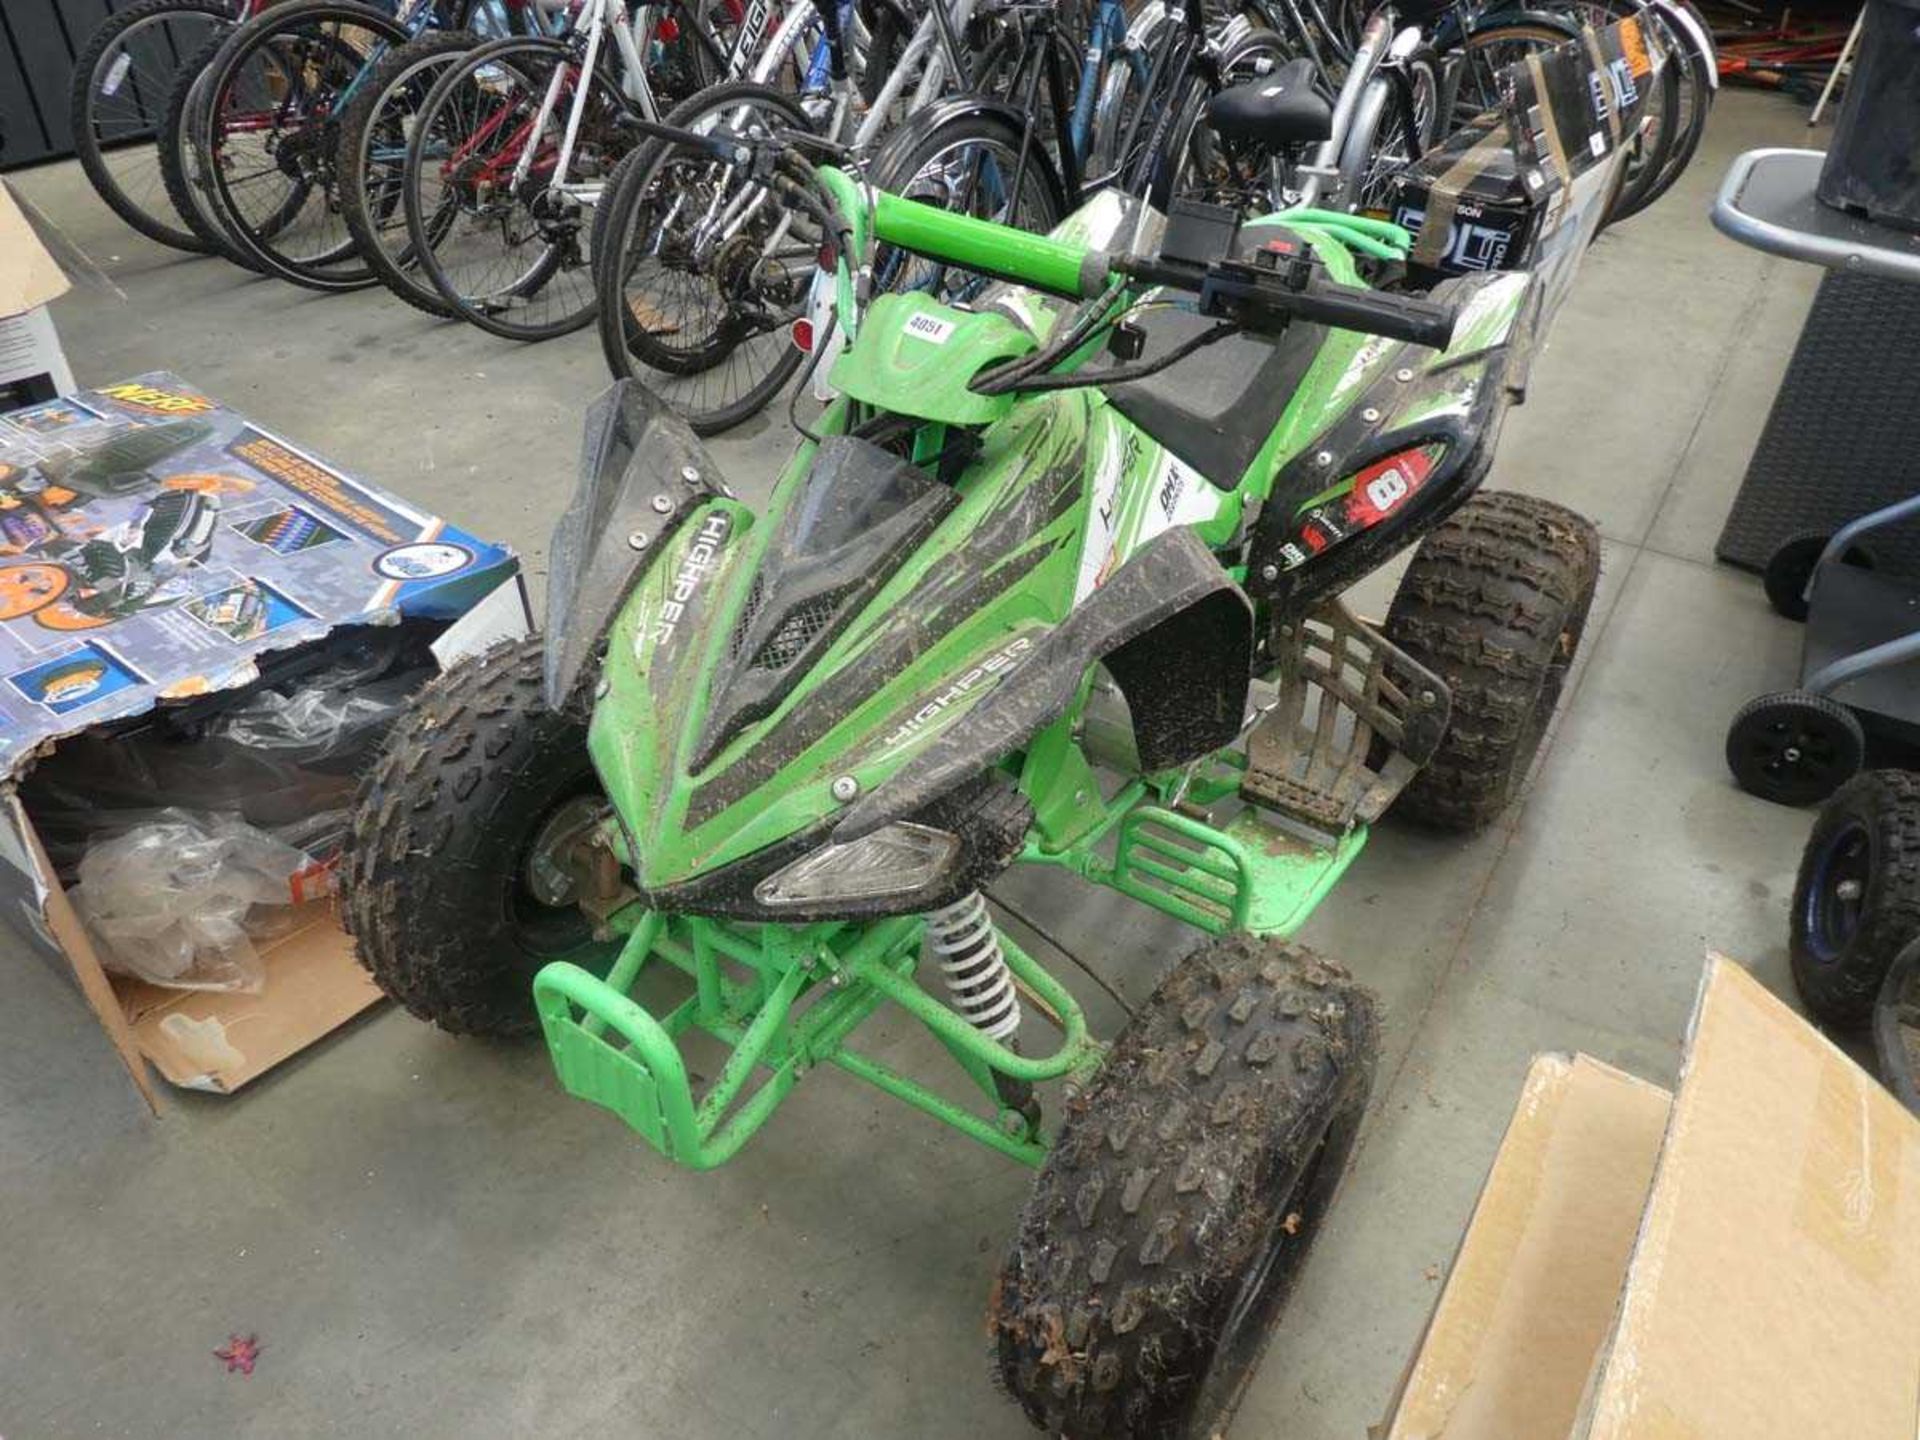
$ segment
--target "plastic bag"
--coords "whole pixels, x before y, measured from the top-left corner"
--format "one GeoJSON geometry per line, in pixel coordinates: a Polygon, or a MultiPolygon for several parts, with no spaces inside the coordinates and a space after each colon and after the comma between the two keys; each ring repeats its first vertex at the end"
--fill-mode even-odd
{"type": "Polygon", "coordinates": [[[119,832],[155,821],[162,806],[199,812],[236,811],[246,822],[316,857],[334,854],[344,840],[357,778],[414,691],[436,671],[424,634],[362,627],[328,638],[313,661],[304,650],[273,657],[287,671],[240,695],[216,697],[157,712],[131,727],[63,740],[27,777],[20,794],[57,870],[68,876],[103,832],[119,832]]]}
{"type": "Polygon", "coordinates": [[[106,968],[165,987],[257,993],[264,985],[264,967],[252,941],[287,923],[295,873],[310,864],[307,854],[233,817],[174,809],[154,812],[154,819],[91,845],[80,862],[72,901],[98,945],[106,968]]]}

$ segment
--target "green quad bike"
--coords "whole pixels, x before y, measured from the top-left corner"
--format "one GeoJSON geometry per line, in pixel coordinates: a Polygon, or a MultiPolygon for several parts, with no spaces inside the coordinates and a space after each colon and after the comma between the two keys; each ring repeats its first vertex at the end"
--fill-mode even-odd
{"type": "MultiPolygon", "coordinates": [[[[424,689],[363,785],[344,883],[348,921],[371,973],[412,1012],[453,1032],[498,1035],[541,1027],[564,1088],[611,1110],[671,1161],[702,1170],[733,1157],[810,1070],[836,1066],[1039,1173],[990,1305],[998,1374],[1035,1424],[1074,1438],[1213,1434],[1226,1424],[1340,1178],[1367,1096],[1377,1041],[1372,1003],[1341,968],[1289,943],[1393,801],[1424,822],[1468,830],[1502,811],[1537,748],[1579,639],[1598,571],[1595,530],[1571,511],[1517,495],[1474,495],[1553,288],[1572,268],[1451,278],[1423,296],[1366,289],[1360,266],[1391,276],[1410,237],[1387,223],[1300,210],[1237,226],[1188,207],[1169,225],[1136,200],[1100,195],[1048,237],[934,210],[805,163],[778,136],[675,136],[745,166],[833,237],[840,323],[856,329],[831,376],[839,396],[795,452],[763,514],[735,500],[699,439],[643,387],[623,381],[589,415],[579,488],[555,535],[547,633],[460,663],[424,689]],[[1096,1040],[1070,991],[995,923],[982,891],[1012,864],[1057,867],[1186,922],[1203,935],[1109,1044],[1096,1040]],[[853,1047],[861,1022],[888,1004],[920,1021],[979,1091],[965,1106],[853,1047]],[[878,241],[995,278],[963,311],[918,294],[862,294],[878,241]],[[1424,534],[1383,626],[1356,619],[1338,593],[1424,534]],[[699,1030],[731,1047],[725,1065],[696,1094],[679,1041],[699,1030]],[[645,1003],[663,970],[683,972],[677,1003],[645,1003]],[[1061,1114],[1044,1118],[1035,1087],[1065,1081],[1061,1114]]],[[[1583,249],[1601,206],[1558,211],[1583,249]]]]}

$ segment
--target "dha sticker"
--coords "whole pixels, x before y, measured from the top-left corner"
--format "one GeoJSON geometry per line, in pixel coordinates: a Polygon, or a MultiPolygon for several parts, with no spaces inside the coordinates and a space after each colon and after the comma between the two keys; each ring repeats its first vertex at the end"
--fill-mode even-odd
{"type": "Polygon", "coordinates": [[[933,344],[944,345],[955,329],[955,323],[919,312],[909,317],[904,326],[906,333],[933,344]]]}
{"type": "Polygon", "coordinates": [[[475,557],[466,547],[448,542],[431,541],[406,544],[390,549],[379,556],[373,563],[374,572],[389,580],[407,582],[439,578],[456,573],[471,564],[475,557]]]}

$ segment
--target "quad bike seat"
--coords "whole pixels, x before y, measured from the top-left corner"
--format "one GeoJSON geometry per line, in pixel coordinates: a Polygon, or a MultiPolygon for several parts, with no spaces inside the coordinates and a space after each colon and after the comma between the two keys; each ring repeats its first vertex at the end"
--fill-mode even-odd
{"type": "MultiPolygon", "coordinates": [[[[1137,426],[1223,491],[1235,488],[1274,429],[1280,413],[1278,408],[1297,388],[1318,354],[1326,333],[1321,326],[1297,321],[1276,337],[1242,332],[1201,350],[1148,380],[1108,388],[1108,401],[1137,426]]],[[[1151,309],[1136,316],[1132,323],[1145,332],[1145,354],[1163,353],[1216,323],[1185,310],[1151,309]]]]}
{"type": "Polygon", "coordinates": [[[1284,63],[1266,75],[1221,91],[1210,100],[1207,120],[1226,139],[1251,141],[1275,148],[1320,142],[1331,135],[1333,112],[1331,102],[1317,90],[1314,64],[1304,56],[1284,63]]]}

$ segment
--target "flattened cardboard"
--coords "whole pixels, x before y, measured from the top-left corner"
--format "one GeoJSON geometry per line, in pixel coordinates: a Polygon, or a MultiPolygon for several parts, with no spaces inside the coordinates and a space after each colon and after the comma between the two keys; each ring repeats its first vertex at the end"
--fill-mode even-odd
{"type": "Polygon", "coordinates": [[[70,288],[67,277],[33,231],[7,185],[0,180],[0,318],[18,315],[50,302],[70,288]]]}
{"type": "Polygon", "coordinates": [[[354,957],[352,942],[336,922],[330,900],[308,904],[294,930],[259,948],[266,968],[266,987],[261,994],[172,990],[118,978],[113,982],[140,1049],[168,1081],[180,1087],[226,1094],[236,1090],[382,999],[381,992],[354,957]]]}
{"type": "Polygon", "coordinates": [[[1915,1440],[1920,1422],[1920,1124],[1853,1062],[1732,961],[1714,956],[1703,980],[1669,1130],[1616,1320],[1571,1436],[1588,1440],[1915,1440]]]}
{"type": "Polygon", "coordinates": [[[1575,1415],[1597,1350],[1609,1327],[1652,1180],[1671,1104],[1667,1092],[1586,1056],[1543,1055],[1536,1057],[1431,1319],[1387,1422],[1375,1433],[1385,1440],[1507,1440],[1564,1436],[1575,1415]]]}

